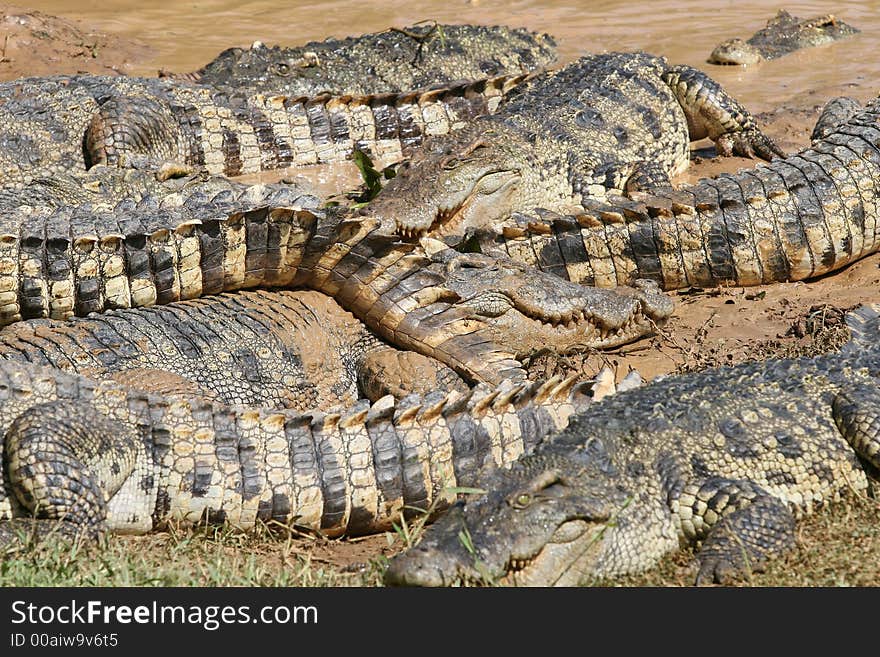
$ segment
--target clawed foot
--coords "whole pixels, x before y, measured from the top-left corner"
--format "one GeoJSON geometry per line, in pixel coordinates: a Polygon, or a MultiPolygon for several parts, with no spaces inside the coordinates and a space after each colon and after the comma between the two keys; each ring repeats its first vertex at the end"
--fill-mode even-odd
{"type": "Polygon", "coordinates": [[[761,132],[754,128],[721,135],[716,141],[716,149],[719,155],[726,157],[736,155],[752,159],[759,158],[770,162],[775,157],[786,157],[786,153],[761,132]]]}

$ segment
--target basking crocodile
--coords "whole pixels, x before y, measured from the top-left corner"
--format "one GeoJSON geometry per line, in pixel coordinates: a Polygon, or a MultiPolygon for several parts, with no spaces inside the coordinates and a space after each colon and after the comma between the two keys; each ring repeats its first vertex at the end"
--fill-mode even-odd
{"type": "Polygon", "coordinates": [[[690,140],[709,136],[723,156],[735,153],[768,159],[782,152],[760,132],[751,115],[702,72],[687,66],[670,66],[664,59],[645,54],[613,53],[585,57],[559,70],[539,74],[512,91],[495,114],[481,116],[456,133],[428,139],[412,158],[398,167],[396,176],[362,212],[377,217],[404,234],[431,232],[435,235],[460,233],[469,226],[491,225],[515,212],[544,207],[558,212],[581,206],[589,198],[603,195],[610,189],[631,191],[669,186],[669,177],[688,166],[690,140]]]}
{"type": "Polygon", "coordinates": [[[435,90],[353,96],[280,96],[202,86],[176,80],[82,75],[21,79],[0,84],[0,186],[23,184],[35,176],[49,176],[60,172],[83,171],[96,164],[165,168],[172,172],[202,168],[212,174],[235,175],[285,167],[341,161],[357,148],[384,162],[397,161],[426,135],[443,133],[463,125],[475,116],[495,109],[502,96],[526,76],[521,74],[470,81],[435,90]]]}
{"type": "Polygon", "coordinates": [[[180,191],[157,198],[148,194],[135,203],[129,199],[97,212],[91,204],[53,210],[22,207],[0,216],[0,325],[42,316],[57,319],[110,309],[164,304],[227,291],[259,287],[304,287],[328,294],[389,343],[439,360],[472,381],[496,383],[508,376],[524,376],[516,357],[540,350],[614,346],[639,338],[671,314],[671,302],[650,284],[610,291],[585,288],[507,260],[455,252],[438,243],[401,241],[370,218],[351,218],[333,208],[323,213],[297,205],[304,197],[285,185],[246,186],[230,182],[218,193],[211,182],[192,181],[180,191]]]}
{"type": "Polygon", "coordinates": [[[403,28],[391,28],[378,33],[309,43],[296,47],[268,47],[258,41],[249,48],[229,48],[204,67],[190,74],[163,74],[205,85],[251,89],[255,91],[295,96],[380,94],[453,84],[462,81],[502,75],[516,75],[549,66],[556,60],[555,43],[549,35],[501,26],[449,25],[428,22],[403,28]]]}
{"type": "Polygon", "coordinates": [[[257,290],[225,294],[160,306],[112,311],[64,321],[39,319],[15,323],[0,330],[0,357],[42,365],[99,379],[109,379],[158,392],[178,391],[228,404],[324,411],[350,407],[362,396],[375,400],[389,393],[399,398],[413,392],[425,394],[437,389],[467,391],[467,387],[450,369],[414,352],[401,352],[379,341],[356,319],[327,296],[313,291],[276,291],[257,290]]]}
{"type": "Polygon", "coordinates": [[[700,543],[698,582],[721,581],[760,568],[767,560],[795,546],[795,518],[869,487],[866,466],[880,467],[880,305],[865,306],[848,317],[853,338],[839,353],[794,360],[776,360],[671,377],[606,399],[572,419],[566,429],[541,441],[533,453],[522,457],[509,469],[496,471],[475,483],[489,494],[460,504],[427,531],[419,545],[393,560],[384,579],[391,584],[445,585],[464,580],[533,585],[573,585],[652,567],[661,556],[687,544],[700,543]]]}
{"type": "Polygon", "coordinates": [[[832,101],[816,128],[824,136],[799,153],[756,168],[701,181],[674,191],[656,190],[633,198],[609,197],[603,201],[588,201],[578,215],[564,216],[546,212],[516,216],[501,230],[483,232],[480,239],[484,252],[501,253],[575,281],[598,286],[613,286],[635,277],[657,280],[664,290],[690,286],[751,285],[806,279],[836,270],[880,248],[880,181],[880,99],[860,111],[851,99],[832,101]],[[845,124],[833,125],[849,116],[845,124]]]}
{"type": "Polygon", "coordinates": [[[709,56],[708,63],[723,65],[747,65],[781,57],[803,48],[812,47],[837,41],[859,33],[859,30],[841,21],[831,14],[807,19],[800,19],[783,10],[779,10],[776,16],[769,20],[766,26],[744,41],[739,38],[733,38],[718,45],[709,56]]]}
{"type": "Polygon", "coordinates": [[[52,534],[144,533],[174,520],[191,523],[222,522],[245,528],[274,522],[334,535],[388,530],[401,514],[413,516],[413,509],[441,508],[455,497],[446,487],[467,486],[484,467],[509,462],[590,402],[589,388],[570,379],[475,390],[467,395],[457,393],[410,396],[398,402],[387,396],[372,405],[364,401],[343,414],[304,413],[217,404],[198,397],[164,396],[25,363],[6,362],[0,370],[0,422],[4,443],[0,455],[0,547],[14,547],[33,534],[41,537],[52,534]]]}

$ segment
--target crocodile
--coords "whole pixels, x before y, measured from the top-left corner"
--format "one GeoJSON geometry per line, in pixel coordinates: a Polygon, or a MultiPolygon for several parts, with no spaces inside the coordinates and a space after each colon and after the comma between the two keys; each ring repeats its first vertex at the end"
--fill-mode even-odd
{"type": "Polygon", "coordinates": [[[652,568],[662,556],[687,545],[699,544],[697,583],[724,582],[763,567],[767,561],[795,547],[796,519],[870,487],[869,472],[880,464],[880,304],[866,305],[847,316],[852,338],[839,352],[808,358],[765,361],[669,377],[608,398],[572,418],[565,429],[546,438],[511,467],[486,474],[474,485],[489,493],[464,500],[425,532],[420,544],[392,560],[384,579],[389,584],[447,585],[461,581],[538,585],[578,585],[652,568]]]}
{"type": "Polygon", "coordinates": [[[365,95],[282,96],[204,86],[177,80],[83,75],[20,79],[0,85],[0,187],[22,185],[34,177],[86,170],[97,164],[158,169],[168,176],[195,170],[231,176],[287,167],[336,162],[348,158],[356,148],[384,163],[396,162],[420,142],[425,135],[440,134],[464,125],[476,115],[493,111],[506,93],[528,75],[520,74],[480,79],[436,89],[365,95]]]}
{"type": "Polygon", "coordinates": [[[342,39],[330,39],[294,47],[269,47],[258,41],[249,48],[228,48],[199,70],[187,74],[159,73],[166,76],[198,82],[203,85],[251,89],[255,91],[296,96],[315,96],[328,93],[336,96],[393,93],[502,75],[516,75],[550,66],[556,61],[556,44],[550,35],[502,26],[450,25],[426,22],[403,28],[391,28],[381,32],[342,39]]]}
{"type": "Polygon", "coordinates": [[[179,191],[156,198],[148,194],[135,203],[130,198],[96,212],[92,203],[58,209],[23,207],[0,216],[0,325],[36,318],[60,319],[111,309],[165,304],[222,292],[260,287],[307,288],[329,295],[388,343],[441,361],[471,382],[499,383],[504,377],[524,378],[518,358],[540,350],[616,346],[651,332],[671,314],[672,303],[650,283],[612,290],[596,290],[568,283],[506,259],[459,253],[434,240],[404,241],[385,231],[376,219],[349,216],[344,208],[312,209],[298,204],[304,197],[284,184],[248,186],[228,182],[216,192],[211,182],[191,181],[179,191]]]}
{"type": "Polygon", "coordinates": [[[515,212],[541,207],[560,212],[581,206],[587,199],[604,195],[610,190],[634,191],[669,187],[669,177],[688,167],[690,140],[710,136],[721,155],[739,154],[767,159],[784,154],[760,130],[751,115],[705,74],[688,66],[671,66],[665,59],[642,53],[612,53],[583,57],[561,69],[538,74],[511,91],[496,113],[479,117],[457,132],[426,139],[421,148],[397,168],[396,175],[362,212],[378,218],[404,236],[428,233],[436,237],[459,235],[469,227],[493,225],[515,212]]]}
{"type": "Polygon", "coordinates": [[[844,39],[861,31],[843,22],[831,14],[801,20],[784,10],[779,10],[777,14],[767,22],[766,26],[746,40],[735,38],[723,42],[714,49],[707,60],[709,64],[726,65],[748,65],[781,57],[801,49],[830,43],[844,39]]]}
{"type": "Polygon", "coordinates": [[[416,353],[399,351],[379,341],[360,322],[325,295],[309,290],[287,291],[254,290],[229,293],[152,307],[108,311],[87,317],[62,320],[37,319],[15,323],[0,331],[0,358],[28,362],[99,379],[110,379],[153,391],[187,393],[227,404],[323,411],[351,407],[361,396],[376,400],[389,393],[399,398],[413,392],[425,394],[437,389],[467,391],[468,387],[449,368],[416,353]]]}
{"type": "Polygon", "coordinates": [[[136,534],[162,528],[169,523],[223,523],[242,528],[279,524],[333,536],[385,531],[402,516],[411,517],[420,509],[440,509],[454,499],[456,486],[465,486],[484,469],[508,462],[591,403],[589,383],[555,379],[542,384],[506,382],[494,390],[483,385],[468,393],[409,395],[399,402],[387,395],[371,405],[366,399],[340,414],[223,405],[198,396],[164,395],[27,363],[8,361],[0,369],[0,425],[4,441],[0,463],[0,549],[16,548],[31,537],[64,536],[93,538],[106,532],[136,534]]]}
{"type": "Polygon", "coordinates": [[[807,279],[840,269],[880,248],[878,201],[880,194],[880,99],[860,109],[851,98],[829,102],[816,127],[821,137],[801,152],[763,166],[702,180],[676,190],[655,190],[629,198],[617,196],[588,200],[578,214],[561,215],[545,211],[515,215],[504,227],[477,231],[475,238],[485,253],[499,253],[584,284],[610,287],[634,277],[656,280],[663,289],[728,285],[744,286],[807,279]]]}

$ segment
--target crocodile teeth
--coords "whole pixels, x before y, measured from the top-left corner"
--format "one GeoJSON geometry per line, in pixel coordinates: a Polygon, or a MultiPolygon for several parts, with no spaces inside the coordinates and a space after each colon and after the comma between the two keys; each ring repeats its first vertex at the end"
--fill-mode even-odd
{"type": "Polygon", "coordinates": [[[520,571],[526,568],[530,564],[532,560],[524,558],[518,559],[512,559],[508,563],[508,570],[513,571],[520,571]]]}

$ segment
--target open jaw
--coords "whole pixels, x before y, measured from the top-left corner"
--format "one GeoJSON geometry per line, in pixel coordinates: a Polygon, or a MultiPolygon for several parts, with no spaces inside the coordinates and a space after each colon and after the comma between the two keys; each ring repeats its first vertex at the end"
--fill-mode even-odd
{"type": "Polygon", "coordinates": [[[457,305],[468,307],[474,315],[494,331],[496,341],[520,357],[547,351],[562,353],[588,348],[610,348],[631,342],[651,333],[671,315],[674,303],[651,281],[639,281],[632,287],[623,286],[610,289],[593,288],[579,285],[511,260],[476,254],[461,254],[431,240],[423,239],[422,243],[435,261],[445,266],[444,287],[458,298],[457,305]]]}

